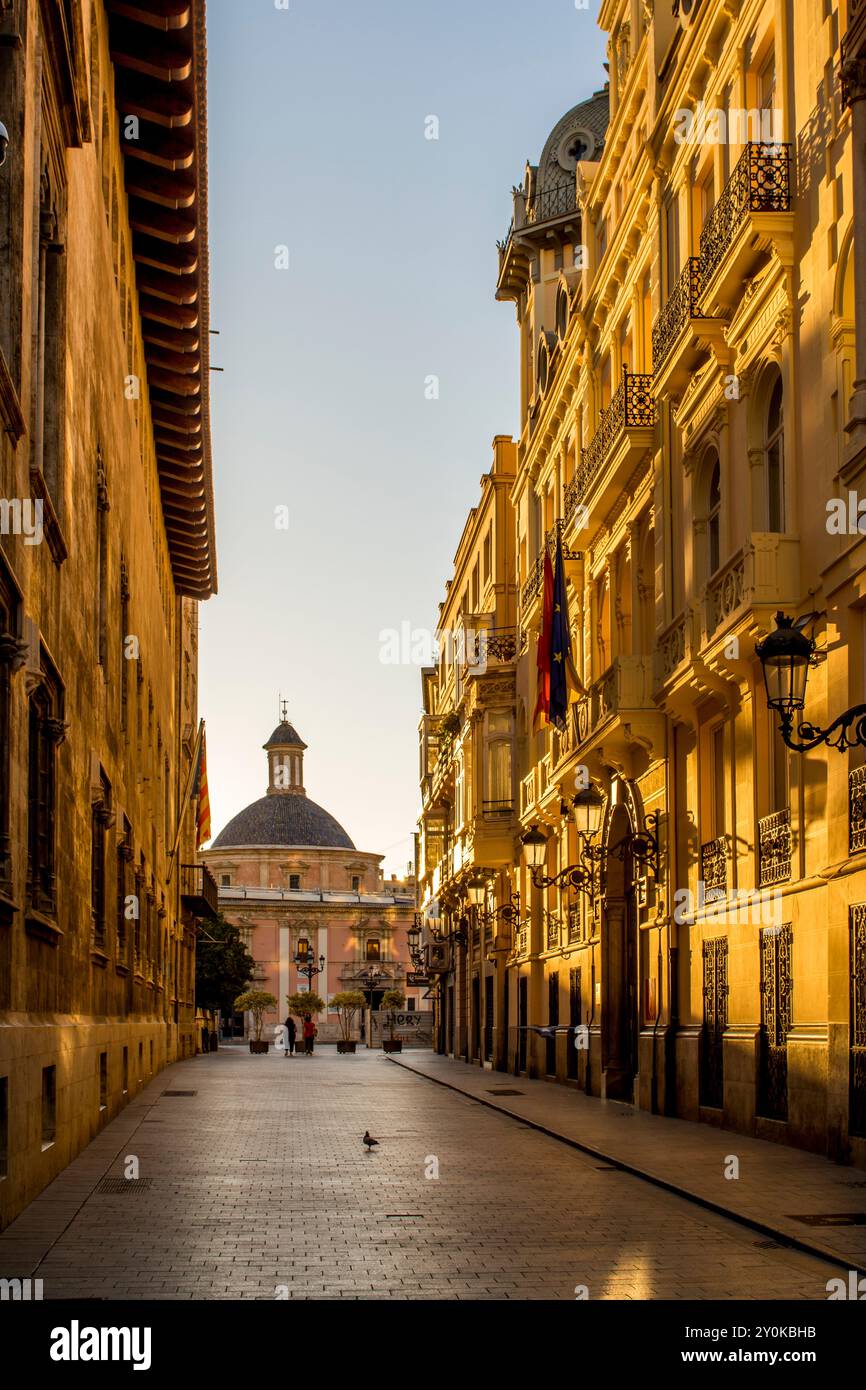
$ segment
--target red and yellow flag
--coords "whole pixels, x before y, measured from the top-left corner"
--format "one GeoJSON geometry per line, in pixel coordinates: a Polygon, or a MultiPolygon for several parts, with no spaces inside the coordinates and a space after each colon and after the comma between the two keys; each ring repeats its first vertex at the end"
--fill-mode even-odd
{"type": "Polygon", "coordinates": [[[203,843],[210,840],[212,834],[207,775],[205,729],[202,725],[201,742],[196,780],[198,795],[198,801],[196,823],[196,849],[200,848],[203,843]]]}

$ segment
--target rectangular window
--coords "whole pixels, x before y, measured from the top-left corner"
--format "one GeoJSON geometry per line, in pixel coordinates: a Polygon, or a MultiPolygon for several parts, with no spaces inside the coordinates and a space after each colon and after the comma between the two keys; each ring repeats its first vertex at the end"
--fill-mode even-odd
{"type": "Polygon", "coordinates": [[[0,558],[0,888],[11,892],[11,846],[9,836],[10,796],[10,736],[11,680],[12,675],[11,654],[16,650],[15,641],[19,631],[19,597],[11,578],[0,558]]]}
{"type": "Polygon", "coordinates": [[[490,581],[492,574],[492,523],[488,526],[483,545],[483,575],[485,584],[490,581]]]}
{"type": "Polygon", "coordinates": [[[101,1052],[99,1055],[99,1107],[101,1111],[107,1108],[108,1100],[108,1052],[101,1052]]]}
{"type": "Polygon", "coordinates": [[[101,949],[106,945],[106,830],[111,818],[111,784],[100,767],[99,796],[91,805],[91,900],[92,944],[101,949]]]}
{"type": "MultiPolygon", "coordinates": [[[[553,972],[548,977],[548,1025],[559,1026],[559,972],[553,972]]],[[[555,1033],[546,1038],[546,1071],[548,1075],[556,1075],[556,1037],[555,1033]]]]}
{"type": "Polygon", "coordinates": [[[678,201],[676,197],[671,197],[665,204],[664,212],[665,234],[665,252],[666,293],[669,298],[678,280],[680,267],[679,244],[679,212],[678,201]]]}
{"type": "Polygon", "coordinates": [[[100,451],[97,456],[96,505],[96,635],[97,661],[103,668],[103,676],[107,678],[108,636],[107,621],[108,591],[108,516],[109,506],[107,484],[100,451]]]}
{"type": "Polygon", "coordinates": [[[221,879],[220,886],[225,887],[231,886],[231,878],[230,874],[222,874],[221,879]]]}
{"type": "Polygon", "coordinates": [[[301,886],[300,876],[299,874],[289,874],[289,887],[290,891],[299,891],[301,886]]]}
{"type": "Polygon", "coordinates": [[[9,1124],[9,1111],[8,1098],[9,1088],[8,1077],[0,1077],[0,1180],[4,1179],[8,1174],[9,1124]]]}
{"type": "Polygon", "coordinates": [[[28,874],[27,894],[30,907],[51,917],[56,911],[55,877],[56,748],[63,735],[64,727],[60,718],[60,693],[57,678],[47,667],[47,660],[43,651],[40,683],[30,696],[28,731],[28,874]]]}
{"type": "Polygon", "coordinates": [[[378,961],[381,957],[381,951],[380,940],[376,938],[370,938],[366,944],[366,960],[371,961],[378,961]]]}
{"type": "Polygon", "coordinates": [[[357,876],[353,876],[351,882],[352,891],[356,892],[360,892],[360,878],[357,876]]]}
{"type": "Polygon", "coordinates": [[[121,834],[117,843],[116,883],[117,901],[116,905],[117,925],[117,956],[120,961],[125,961],[127,950],[127,925],[128,867],[133,858],[132,837],[132,828],[125,814],[121,822],[121,834]]]}
{"type": "Polygon", "coordinates": [[[134,642],[130,640],[129,625],[130,587],[126,561],[121,557],[120,570],[120,649],[119,653],[120,669],[120,729],[126,731],[128,723],[128,704],[129,688],[128,673],[134,642]]]}
{"type": "Polygon", "coordinates": [[[150,1074],[153,1075],[154,1065],[154,1044],[152,1039],[149,1044],[149,1066],[150,1074]]]}
{"type": "Polygon", "coordinates": [[[53,1064],[42,1069],[42,1143],[43,1150],[55,1143],[56,1133],[56,1068],[53,1064]]]}

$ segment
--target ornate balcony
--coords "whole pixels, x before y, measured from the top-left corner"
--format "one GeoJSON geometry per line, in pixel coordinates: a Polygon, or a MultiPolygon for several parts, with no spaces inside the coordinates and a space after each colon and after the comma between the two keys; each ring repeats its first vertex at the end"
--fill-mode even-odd
{"type": "Polygon", "coordinates": [[[654,444],[657,408],[653,392],[653,377],[649,374],[634,374],[623,368],[622,379],[610,403],[601,414],[598,427],[587,448],[582,451],[575,474],[566,488],[564,504],[566,526],[570,526],[580,510],[581,533],[589,539],[600,526],[610,505],[620,495],[637,461],[654,444]]]}
{"type": "Polygon", "coordinates": [[[703,310],[732,308],[742,296],[744,281],[754,269],[758,259],[783,238],[790,239],[794,233],[791,206],[791,145],[778,143],[748,143],[709,216],[700,237],[700,269],[702,305],[703,310]]]}
{"type": "Polygon", "coordinates": [[[720,836],[700,846],[700,873],[704,886],[704,902],[709,902],[725,897],[727,893],[727,873],[728,851],[726,836],[720,836]]]}
{"type": "Polygon", "coordinates": [[[663,737],[663,720],[652,699],[651,661],[649,657],[626,655],[617,658],[600,678],[590,685],[587,697],[571,706],[566,731],[555,738],[555,753],[558,761],[577,754],[582,759],[598,746],[604,745],[605,755],[628,761],[637,743],[647,747],[663,737]]]}
{"type": "Polygon", "coordinates": [[[580,942],[582,938],[582,910],[579,902],[570,905],[568,909],[567,924],[567,939],[569,944],[580,942]]]}
{"type": "Polygon", "coordinates": [[[180,895],[182,904],[195,916],[216,920],[219,912],[218,899],[218,888],[215,880],[205,864],[181,864],[180,869],[180,895]]]}
{"type": "Polygon", "coordinates": [[[849,852],[853,854],[866,849],[866,764],[851,771],[849,775],[849,852]]]}
{"type": "Polygon", "coordinates": [[[774,612],[799,603],[799,538],[779,533],[752,533],[749,543],[734,555],[709,581],[703,598],[701,646],[725,644],[734,633],[740,638],[742,658],[751,654],[742,645],[747,638],[752,647],[757,633],[771,627],[774,612]]]}
{"type": "Polygon", "coordinates": [[[786,881],[791,878],[792,844],[790,821],[790,810],[786,809],[759,819],[758,825],[758,884],[761,888],[786,881]]]}
{"type": "Polygon", "coordinates": [[[698,257],[689,257],[675,287],[655,322],[652,331],[652,345],[654,390],[656,395],[679,394],[688,383],[699,360],[714,347],[724,350],[724,320],[703,314],[700,305],[701,279],[700,261],[698,257]]]}
{"type": "Polygon", "coordinates": [[[561,943],[562,924],[561,919],[557,914],[545,911],[544,917],[545,925],[545,938],[547,949],[558,949],[561,943]]]}
{"type": "MultiPolygon", "coordinates": [[[[566,523],[564,519],[558,519],[546,534],[543,547],[533,563],[529,574],[521,589],[520,606],[523,630],[520,634],[519,652],[524,649],[525,629],[532,626],[539,613],[535,606],[540,599],[543,587],[544,561],[545,549],[553,561],[558,537],[564,537],[566,523]]],[[[565,560],[575,560],[580,557],[563,540],[563,556],[565,560]]]]}

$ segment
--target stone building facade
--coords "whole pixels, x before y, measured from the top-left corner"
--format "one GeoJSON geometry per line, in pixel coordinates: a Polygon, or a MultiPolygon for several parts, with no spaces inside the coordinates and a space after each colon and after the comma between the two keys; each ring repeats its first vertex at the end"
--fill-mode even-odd
{"type": "MultiPolygon", "coordinates": [[[[362,989],[372,1009],[378,1009],[385,989],[399,988],[407,995],[407,1009],[422,1008],[423,988],[412,983],[407,931],[413,924],[416,908],[415,879],[383,881],[380,854],[359,851],[337,820],[308,796],[303,782],[306,745],[285,718],[267,740],[268,782],[266,794],[234,816],[200,857],[217,883],[220,910],[227,921],[238,927],[255,961],[254,985],[275,995],[280,1004],[265,1020],[268,1031],[284,1020],[286,995],[308,989],[308,979],[299,972],[299,957],[306,951],[315,965],[324,957],[323,971],[312,980],[312,988],[328,1001],[338,991],[362,989]]],[[[329,1011],[317,1020],[321,1042],[340,1036],[336,1013],[329,1011]]]]}
{"type": "Polygon", "coordinates": [[[14,0],[0,6],[0,115],[10,139],[0,174],[0,860],[0,1224],[6,1224],[166,1062],[194,1053],[194,949],[198,917],[216,906],[195,856],[193,811],[183,808],[197,726],[197,604],[216,589],[208,423],[206,145],[203,2],[192,0],[168,38],[154,26],[160,6],[106,7],[98,0],[67,0],[63,5],[14,0]]]}
{"type": "MultiPolygon", "coordinates": [[[[863,468],[863,293],[864,199],[863,106],[857,6],[840,82],[840,16],[821,0],[798,0],[795,12],[770,0],[682,4],[603,0],[598,21],[609,36],[609,88],[569,112],[515,194],[514,221],[499,249],[497,297],[515,303],[521,342],[521,427],[512,492],[518,596],[513,799],[516,821],[510,874],[479,856],[449,863],[436,881],[425,846],[420,896],[430,926],[428,952],[441,959],[440,1022],[442,1049],[642,1106],[866,1163],[866,781],[862,747],[787,748],[766,696],[758,647],[780,612],[806,620],[818,646],[803,718],[822,728],[865,699],[864,540],[856,519],[863,468]],[[565,728],[532,730],[544,551],[563,540],[572,640],[586,696],[572,705],[565,728]],[[496,988],[476,987],[463,924],[478,921],[489,933],[496,988]],[[589,783],[601,797],[601,823],[588,856],[573,816],[573,797],[589,783]],[[520,837],[534,827],[546,837],[546,861],[533,881],[520,837]],[[471,888],[479,869],[488,886],[486,904],[473,908],[471,888]],[[516,890],[520,906],[503,932],[501,910],[516,890]],[[574,865],[591,870],[580,888],[560,873],[574,865]],[[448,990],[464,995],[449,1012],[448,990]]],[[[455,728],[443,757],[457,760],[472,728],[458,694],[436,708],[455,728]]]]}

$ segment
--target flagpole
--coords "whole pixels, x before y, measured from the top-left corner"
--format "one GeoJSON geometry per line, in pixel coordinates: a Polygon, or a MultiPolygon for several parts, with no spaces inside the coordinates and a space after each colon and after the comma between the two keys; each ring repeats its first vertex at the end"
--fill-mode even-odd
{"type": "Polygon", "coordinates": [[[184,792],[178,812],[177,827],[173,845],[170,854],[167,878],[167,883],[171,882],[182,829],[183,820],[189,801],[192,786],[199,760],[204,729],[204,722],[203,717],[200,721],[184,792]]]}

